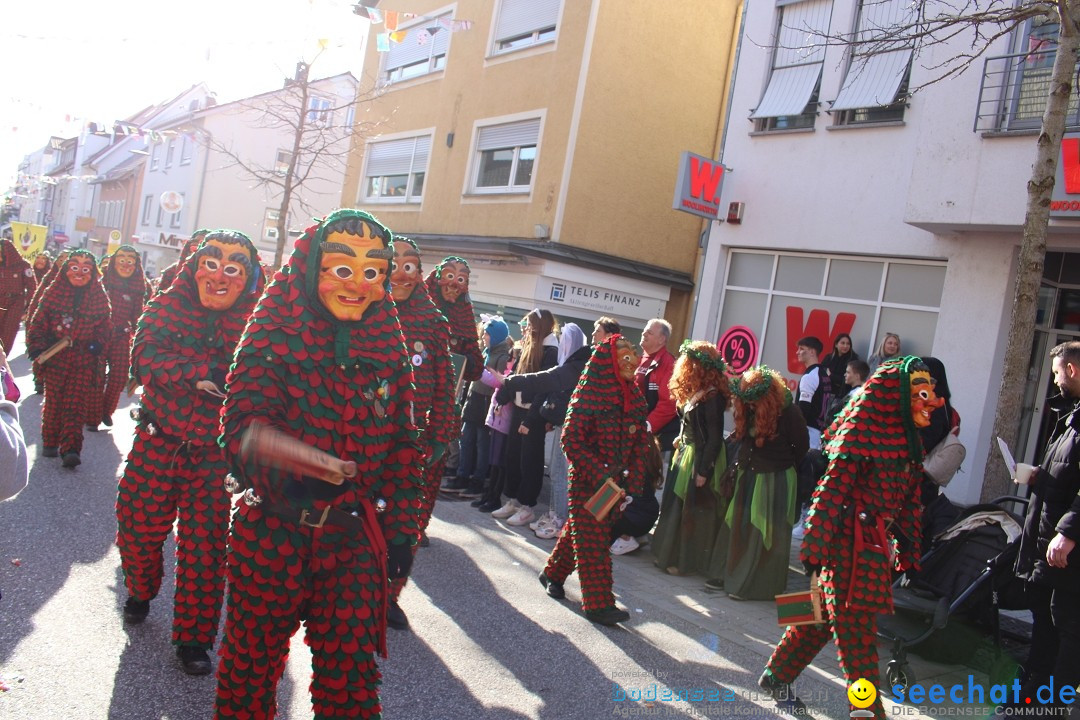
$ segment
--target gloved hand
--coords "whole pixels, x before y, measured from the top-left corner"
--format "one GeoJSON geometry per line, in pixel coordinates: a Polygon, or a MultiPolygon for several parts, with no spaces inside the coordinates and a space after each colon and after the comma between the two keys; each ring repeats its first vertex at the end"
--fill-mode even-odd
{"type": "Polygon", "coordinates": [[[434,442],[431,446],[431,454],[428,462],[429,466],[432,466],[438,462],[443,456],[446,450],[446,443],[434,442]]]}
{"type": "Polygon", "coordinates": [[[807,576],[818,575],[820,576],[821,570],[821,566],[810,561],[802,561],[802,565],[807,576]]]}
{"type": "Polygon", "coordinates": [[[409,543],[393,543],[388,546],[387,576],[389,580],[407,577],[411,569],[413,561],[412,551],[409,543]]]}

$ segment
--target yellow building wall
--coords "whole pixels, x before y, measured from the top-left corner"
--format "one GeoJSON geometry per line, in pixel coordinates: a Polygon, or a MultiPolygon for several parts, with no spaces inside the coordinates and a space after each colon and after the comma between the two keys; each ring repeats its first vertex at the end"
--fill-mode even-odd
{"type": "MultiPolygon", "coordinates": [[[[381,63],[374,36],[385,28],[374,25],[369,40],[357,113],[358,131],[348,162],[342,204],[367,208],[396,232],[533,238],[535,225],[547,225],[555,241],[696,275],[699,237],[707,225],[702,219],[671,208],[680,156],[684,150],[715,157],[724,120],[740,0],[687,0],[674,4],[643,0],[564,0],[556,42],[488,59],[496,0],[461,0],[454,5],[432,0],[410,0],[407,7],[384,1],[379,8],[433,16],[454,6],[454,18],[472,20],[471,30],[451,33],[445,70],[374,91],[381,63]],[[466,193],[476,121],[535,110],[544,112],[532,192],[528,195],[479,196],[466,193]],[[419,205],[364,204],[357,201],[365,142],[377,136],[434,128],[423,202],[419,205]],[[591,46],[586,43],[596,7],[591,46]],[[452,148],[447,145],[447,133],[454,133],[452,148]],[[580,108],[574,107],[582,84],[580,108]]],[[[673,290],[666,317],[674,326],[676,348],[690,311],[692,294],[673,290]]]]}

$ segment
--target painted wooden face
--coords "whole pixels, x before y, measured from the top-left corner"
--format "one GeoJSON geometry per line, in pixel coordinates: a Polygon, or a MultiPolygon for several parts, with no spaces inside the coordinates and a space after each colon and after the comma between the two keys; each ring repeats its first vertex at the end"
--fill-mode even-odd
{"type": "Polygon", "coordinates": [[[35,257],[34,264],[34,268],[37,270],[43,270],[47,268],[49,264],[49,258],[44,255],[39,255],[35,257]]]}
{"type": "Polygon", "coordinates": [[[441,271],[438,283],[442,297],[448,302],[453,303],[464,293],[468,291],[470,271],[467,266],[460,262],[450,261],[445,264],[441,271]]]}
{"type": "Polygon", "coordinates": [[[219,239],[211,239],[200,249],[195,278],[201,304],[207,309],[214,311],[221,311],[230,309],[243,293],[251,274],[252,261],[249,251],[243,244],[227,242],[219,239]]]}
{"type": "Polygon", "coordinates": [[[931,421],[930,416],[933,410],[944,405],[944,398],[937,397],[934,390],[934,382],[927,371],[916,371],[911,374],[911,412],[914,423],[917,428],[929,427],[931,421]]]}
{"type": "Polygon", "coordinates": [[[343,233],[330,233],[323,244],[318,281],[318,294],[321,302],[334,317],[343,321],[359,321],[369,306],[385,297],[385,285],[389,264],[382,241],[378,237],[360,236],[343,233]]]}
{"type": "Polygon", "coordinates": [[[636,371],[640,362],[640,356],[634,347],[630,342],[623,339],[619,339],[616,344],[616,356],[620,378],[631,383],[634,379],[636,371]]]}
{"type": "Polygon", "coordinates": [[[91,258],[80,255],[69,259],[65,267],[65,272],[69,282],[76,287],[84,287],[89,284],[94,270],[94,264],[91,258]]]}
{"type": "Polygon", "coordinates": [[[135,253],[121,250],[116,252],[111,263],[115,268],[117,274],[123,278],[128,278],[133,275],[137,266],[138,259],[135,253]]]}
{"type": "Polygon", "coordinates": [[[391,277],[391,293],[395,302],[402,302],[408,299],[421,279],[420,270],[420,259],[417,253],[408,243],[400,242],[395,242],[395,253],[391,277]]]}

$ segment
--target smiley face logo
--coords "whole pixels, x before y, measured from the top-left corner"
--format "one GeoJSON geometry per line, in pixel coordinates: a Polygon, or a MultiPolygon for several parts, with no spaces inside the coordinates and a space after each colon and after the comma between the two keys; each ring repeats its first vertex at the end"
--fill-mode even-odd
{"type": "Polygon", "coordinates": [[[848,697],[852,706],[862,709],[869,707],[875,701],[877,694],[876,690],[873,684],[865,679],[858,679],[848,689],[848,697]]]}

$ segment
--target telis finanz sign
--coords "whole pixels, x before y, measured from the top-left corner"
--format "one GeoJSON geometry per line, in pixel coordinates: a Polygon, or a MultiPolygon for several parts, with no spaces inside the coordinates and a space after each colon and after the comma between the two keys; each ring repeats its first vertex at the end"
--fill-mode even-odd
{"type": "Polygon", "coordinates": [[[676,184],[672,208],[710,219],[717,219],[720,202],[720,194],[725,168],[720,162],[686,151],[682,154],[676,184]]]}

